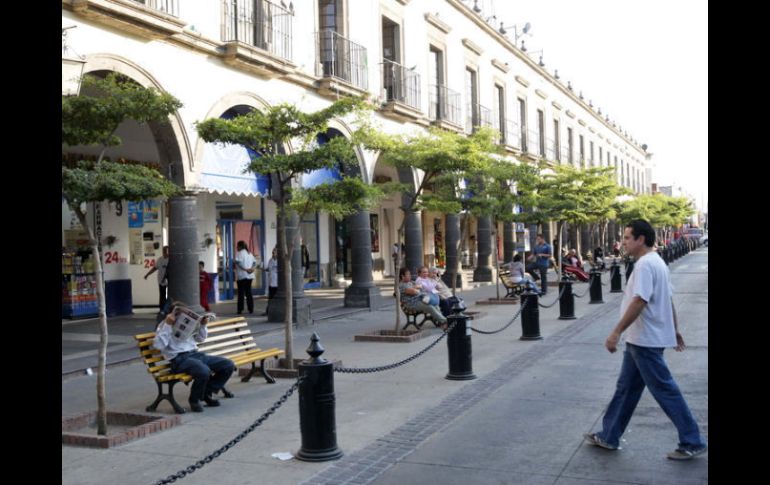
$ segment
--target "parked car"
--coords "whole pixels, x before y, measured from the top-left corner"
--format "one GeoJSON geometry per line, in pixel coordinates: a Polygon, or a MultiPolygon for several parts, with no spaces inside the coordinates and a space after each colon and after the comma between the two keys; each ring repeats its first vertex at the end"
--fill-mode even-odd
{"type": "Polygon", "coordinates": [[[708,234],[707,232],[703,234],[700,239],[700,244],[703,245],[708,246],[708,234]]]}
{"type": "Polygon", "coordinates": [[[692,227],[685,230],[683,237],[687,239],[695,239],[699,241],[704,234],[703,228],[692,227]]]}

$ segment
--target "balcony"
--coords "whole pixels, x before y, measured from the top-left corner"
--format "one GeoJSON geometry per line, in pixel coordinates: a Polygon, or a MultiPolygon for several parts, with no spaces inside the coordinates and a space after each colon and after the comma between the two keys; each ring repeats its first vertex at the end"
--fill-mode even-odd
{"type": "Polygon", "coordinates": [[[268,78],[272,78],[289,73],[296,67],[291,61],[292,55],[292,29],[293,13],[282,7],[267,0],[229,0],[224,5],[224,23],[223,38],[225,50],[224,57],[225,62],[268,78]]]}
{"type": "Polygon", "coordinates": [[[492,113],[490,109],[476,103],[469,103],[466,108],[466,117],[465,132],[470,133],[475,132],[479,127],[483,126],[492,127],[492,113]]]}
{"type": "Polygon", "coordinates": [[[130,0],[136,3],[142,4],[148,8],[156,10],[167,14],[175,17],[179,17],[179,0],[130,0]]]}
{"type": "Polygon", "coordinates": [[[520,142],[520,135],[518,122],[516,120],[505,118],[503,121],[503,125],[501,128],[499,116],[493,116],[492,123],[492,127],[498,131],[499,135],[496,140],[496,143],[505,147],[509,151],[514,152],[519,150],[520,142]]]}
{"type": "Polygon", "coordinates": [[[146,39],[163,39],[182,33],[186,22],[179,19],[180,12],[179,5],[179,0],[63,0],[62,6],[71,10],[77,14],[97,22],[146,39]]]}
{"type": "Polygon", "coordinates": [[[460,93],[452,90],[442,85],[430,85],[429,114],[429,119],[433,121],[436,126],[457,131],[462,130],[461,126],[460,93]]]}
{"type": "Polygon", "coordinates": [[[381,64],[383,87],[383,95],[385,102],[383,109],[383,114],[399,118],[415,119],[421,117],[420,78],[419,74],[385,58],[381,64]]]}
{"type": "Polygon", "coordinates": [[[364,95],[368,89],[368,72],[367,51],[365,47],[355,43],[332,30],[325,30],[316,33],[316,75],[322,77],[318,87],[321,94],[334,95],[338,92],[351,95],[364,95]]]}

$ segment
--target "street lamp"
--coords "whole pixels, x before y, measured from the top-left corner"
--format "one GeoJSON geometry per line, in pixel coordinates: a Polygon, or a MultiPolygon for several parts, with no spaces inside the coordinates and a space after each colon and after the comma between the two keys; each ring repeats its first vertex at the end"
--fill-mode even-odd
{"type": "Polygon", "coordinates": [[[528,21],[521,27],[521,31],[519,31],[519,26],[515,25],[505,27],[502,21],[500,27],[498,30],[500,34],[504,35],[508,34],[506,28],[513,28],[514,32],[514,45],[517,45],[519,38],[524,36],[526,34],[533,35],[529,33],[531,29],[531,25],[528,21]]]}
{"type": "Polygon", "coordinates": [[[70,49],[66,45],[67,30],[77,27],[75,25],[62,28],[62,95],[66,96],[73,95],[78,95],[80,89],[82,73],[84,68],[85,60],[72,50],[73,55],[69,53],[70,49]]]}

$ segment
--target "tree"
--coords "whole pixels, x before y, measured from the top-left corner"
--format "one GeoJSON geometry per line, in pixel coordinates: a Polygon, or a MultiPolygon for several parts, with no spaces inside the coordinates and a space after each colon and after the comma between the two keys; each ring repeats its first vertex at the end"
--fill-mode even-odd
{"type": "MultiPolygon", "coordinates": [[[[360,98],[342,98],[324,109],[307,114],[293,105],[285,103],[270,107],[263,111],[255,110],[229,120],[214,118],[195,123],[199,135],[204,141],[239,144],[255,153],[246,171],[269,176],[272,181],[271,198],[277,205],[277,234],[279,258],[284,271],[285,292],[285,350],[288,367],[293,368],[292,322],[293,312],[292,270],[291,257],[296,241],[287,237],[287,220],[293,214],[322,209],[337,218],[354,213],[358,210],[372,206],[379,197],[379,190],[364,183],[360,178],[344,176],[344,167],[356,164],[354,147],[359,136],[355,133],[350,140],[343,137],[334,137],[325,144],[317,145],[317,135],[327,132],[329,120],[351,114],[363,114],[368,106],[360,98]],[[306,189],[295,188],[299,175],[322,168],[339,169],[342,164],[343,180],[306,189]],[[298,145],[290,154],[286,149],[292,144],[298,145]]],[[[366,125],[360,118],[359,124],[366,125]]]]}
{"type": "MultiPolygon", "coordinates": [[[[440,176],[449,174],[455,176],[481,168],[487,159],[493,137],[493,131],[489,129],[481,129],[467,137],[453,132],[432,128],[427,134],[409,135],[388,135],[369,130],[363,133],[361,140],[367,148],[380,151],[382,161],[398,169],[420,170],[423,174],[418,186],[406,188],[408,196],[401,208],[405,216],[410,211],[429,208],[444,213],[458,213],[462,207],[453,194],[447,197],[439,196],[433,185],[440,176]],[[425,190],[429,187],[434,187],[434,197],[425,197],[425,190]]],[[[396,300],[396,311],[395,332],[399,332],[400,322],[400,292],[395,290],[396,300]]],[[[403,239],[406,216],[397,230],[397,243],[399,248],[403,239]]],[[[403,255],[399,250],[395,266],[400,269],[403,255]]],[[[398,288],[397,271],[394,277],[394,289],[398,288]]]]}
{"type": "Polygon", "coordinates": [[[105,381],[107,335],[106,305],[99,244],[86,218],[85,203],[107,201],[137,201],[154,197],[169,197],[180,193],[180,188],[166,179],[156,170],[140,165],[121,164],[103,160],[107,147],[120,145],[121,140],[115,133],[119,125],[129,118],[141,123],[153,122],[166,122],[169,115],[181,107],[182,103],[168,93],[161,93],[152,88],[145,88],[122,76],[113,73],[102,79],[91,76],[83,76],[81,96],[62,97],[62,141],[64,145],[100,145],[102,150],[95,162],[81,161],[71,166],[62,165],[62,195],[88,235],[88,239],[95,265],[96,285],[99,313],[99,328],[100,332],[97,374],[97,433],[105,436],[107,432],[105,381]],[[84,94],[92,91],[94,95],[84,94]]]}

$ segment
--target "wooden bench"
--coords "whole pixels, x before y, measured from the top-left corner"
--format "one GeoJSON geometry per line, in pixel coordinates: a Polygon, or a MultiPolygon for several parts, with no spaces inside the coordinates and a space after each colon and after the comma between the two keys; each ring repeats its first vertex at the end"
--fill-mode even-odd
{"type": "Polygon", "coordinates": [[[498,275],[501,281],[507,292],[504,298],[513,297],[518,297],[523,293],[526,288],[524,284],[513,282],[511,278],[510,272],[500,271],[498,275]]]}
{"type": "Polygon", "coordinates": [[[432,315],[419,310],[408,308],[405,305],[403,301],[401,303],[401,309],[406,316],[406,324],[402,328],[402,330],[406,330],[410,325],[414,326],[416,330],[420,330],[427,319],[434,323],[434,326],[439,327],[441,324],[435,321],[432,315]],[[417,320],[420,315],[422,318],[418,324],[417,320]]]}
{"type": "MultiPolygon", "coordinates": [[[[268,383],[275,383],[275,379],[268,373],[265,367],[265,360],[283,355],[284,351],[277,348],[263,350],[257,347],[252,334],[244,317],[238,317],[209,322],[208,327],[208,336],[203,342],[198,344],[199,351],[209,354],[228,358],[234,362],[236,367],[246,364],[252,364],[249,373],[240,380],[247,383],[259,370],[268,383]],[[260,360],[260,369],[254,364],[260,360]]],[[[192,376],[185,373],[172,373],[169,363],[159,351],[152,346],[156,332],[134,335],[141,355],[149,373],[153,376],[158,388],[158,394],[154,402],[146,408],[146,412],[153,412],[161,401],[167,399],[176,413],[184,413],[185,409],[176,402],[173,393],[173,388],[176,383],[183,382],[186,386],[192,380],[192,376]],[[168,387],[168,393],[163,393],[163,387],[165,383],[168,387]]],[[[225,397],[233,397],[232,393],[223,388],[222,391],[225,397]]]]}

